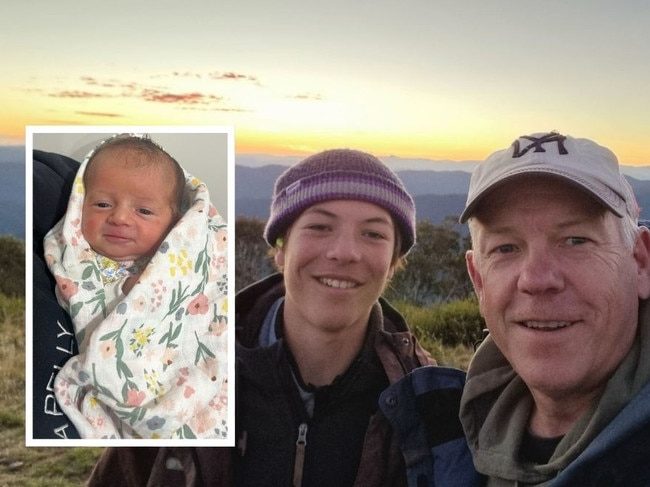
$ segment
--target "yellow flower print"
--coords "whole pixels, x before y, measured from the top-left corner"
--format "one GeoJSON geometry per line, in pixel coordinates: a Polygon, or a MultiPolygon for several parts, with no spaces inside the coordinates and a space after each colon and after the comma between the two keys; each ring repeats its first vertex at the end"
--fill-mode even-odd
{"type": "Polygon", "coordinates": [[[163,395],[165,391],[164,385],[160,382],[158,374],[155,370],[151,370],[149,373],[145,368],[144,373],[144,379],[148,390],[157,397],[159,397],[163,395]]]}
{"type": "Polygon", "coordinates": [[[143,322],[137,329],[132,330],[132,336],[129,342],[129,349],[134,352],[136,356],[142,356],[142,352],[145,345],[147,345],[150,341],[150,336],[154,333],[154,329],[151,326],[145,327],[143,322]]]}
{"type": "Polygon", "coordinates": [[[76,179],[75,177],[75,190],[77,194],[83,194],[84,190],[84,188],[83,181],[81,177],[77,177],[76,179]]]}
{"type": "Polygon", "coordinates": [[[193,262],[190,258],[189,260],[187,250],[182,249],[177,253],[170,253],[168,257],[171,265],[170,268],[170,275],[175,278],[178,272],[179,275],[186,276],[193,267],[193,262]]]}

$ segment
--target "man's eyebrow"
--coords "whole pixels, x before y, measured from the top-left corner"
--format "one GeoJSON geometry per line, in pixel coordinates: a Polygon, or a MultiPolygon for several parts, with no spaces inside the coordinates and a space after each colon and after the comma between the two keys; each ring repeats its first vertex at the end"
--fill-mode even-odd
{"type": "MultiPolygon", "coordinates": [[[[589,215],[583,215],[579,216],[573,216],[554,224],[557,229],[563,230],[575,227],[581,227],[586,225],[590,222],[596,221],[600,218],[596,215],[591,216],[589,215]]],[[[515,224],[506,224],[496,225],[487,223],[483,223],[483,232],[487,235],[497,235],[513,233],[517,231],[519,227],[515,224]]]]}

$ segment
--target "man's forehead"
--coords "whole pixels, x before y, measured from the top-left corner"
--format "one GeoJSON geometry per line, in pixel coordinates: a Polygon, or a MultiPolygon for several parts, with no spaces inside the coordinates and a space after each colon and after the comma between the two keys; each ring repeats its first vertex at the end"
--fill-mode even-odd
{"type": "Polygon", "coordinates": [[[556,203],[577,208],[583,208],[591,213],[606,211],[606,207],[583,189],[561,178],[547,175],[533,174],[528,174],[513,178],[495,187],[485,196],[476,209],[476,217],[492,213],[497,210],[503,211],[515,205],[523,205],[533,201],[540,205],[556,203]]]}

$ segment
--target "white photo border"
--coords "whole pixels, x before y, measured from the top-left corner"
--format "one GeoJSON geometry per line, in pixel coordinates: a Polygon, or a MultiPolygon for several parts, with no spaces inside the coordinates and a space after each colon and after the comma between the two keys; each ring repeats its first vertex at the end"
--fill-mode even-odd
{"type": "Polygon", "coordinates": [[[227,297],[228,301],[228,362],[227,366],[228,380],[227,388],[228,400],[228,410],[227,414],[228,428],[226,438],[212,439],[72,439],[68,438],[54,439],[33,438],[33,391],[33,259],[26,257],[25,368],[25,409],[26,413],[25,428],[25,443],[27,447],[75,447],[166,446],[187,447],[194,446],[231,447],[235,445],[235,329],[234,325],[235,277],[235,135],[234,126],[224,125],[102,125],[84,126],[30,125],[25,127],[26,174],[25,183],[25,241],[26,249],[33,249],[33,152],[34,148],[33,139],[35,134],[95,134],[148,133],[155,141],[155,134],[225,134],[227,138],[226,150],[227,166],[227,179],[225,184],[227,193],[227,207],[226,218],[228,238],[228,267],[227,271],[228,285],[227,297]]]}

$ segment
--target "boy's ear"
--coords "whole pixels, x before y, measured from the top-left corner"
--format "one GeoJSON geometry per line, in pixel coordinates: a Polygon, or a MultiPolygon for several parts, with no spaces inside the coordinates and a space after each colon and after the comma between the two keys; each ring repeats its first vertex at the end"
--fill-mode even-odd
{"type": "Polygon", "coordinates": [[[277,245],[276,248],[274,256],[274,260],[277,268],[281,271],[283,270],[285,261],[285,257],[284,246],[282,245],[277,245]]]}

